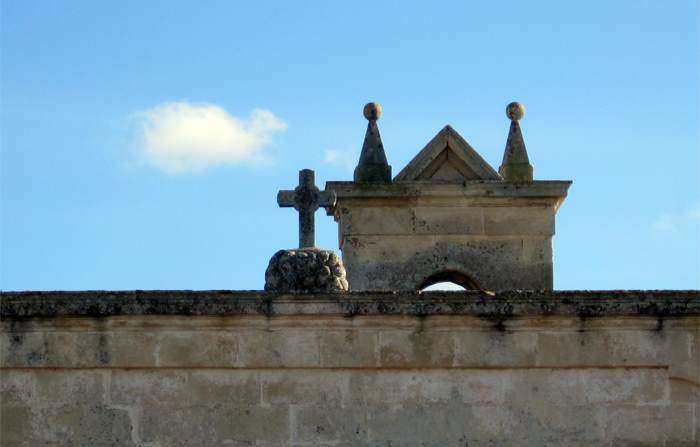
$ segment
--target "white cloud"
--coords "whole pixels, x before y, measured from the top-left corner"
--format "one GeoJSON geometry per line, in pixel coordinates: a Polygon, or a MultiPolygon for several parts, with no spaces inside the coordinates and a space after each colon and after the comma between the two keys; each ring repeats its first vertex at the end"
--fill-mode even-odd
{"type": "Polygon", "coordinates": [[[676,228],[673,218],[670,214],[663,214],[656,219],[652,224],[652,228],[656,231],[661,232],[669,232],[675,230],[676,228]]]}
{"type": "Polygon", "coordinates": [[[360,155],[349,150],[341,149],[330,149],[324,151],[324,155],[323,160],[324,164],[338,166],[349,171],[353,171],[357,162],[356,158],[360,155]]]}
{"type": "Polygon", "coordinates": [[[700,220],[700,201],[693,206],[689,209],[687,215],[689,219],[694,220],[700,220]]]}
{"type": "Polygon", "coordinates": [[[185,102],[173,102],[159,105],[135,115],[141,127],[139,147],[147,161],[167,173],[173,174],[204,169],[211,166],[220,165],[257,164],[270,161],[263,150],[270,142],[274,133],[286,130],[287,124],[268,110],[255,109],[247,119],[241,119],[230,115],[221,107],[211,104],[192,104],[185,102]]]}

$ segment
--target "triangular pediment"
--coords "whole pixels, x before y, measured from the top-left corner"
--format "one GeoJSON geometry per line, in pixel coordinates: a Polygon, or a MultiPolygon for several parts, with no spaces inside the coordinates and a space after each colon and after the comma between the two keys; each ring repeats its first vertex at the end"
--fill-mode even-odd
{"type": "Polygon", "coordinates": [[[411,161],[394,179],[394,182],[411,181],[433,181],[461,183],[466,180],[501,180],[500,175],[449,125],[443,128],[411,161]]]}

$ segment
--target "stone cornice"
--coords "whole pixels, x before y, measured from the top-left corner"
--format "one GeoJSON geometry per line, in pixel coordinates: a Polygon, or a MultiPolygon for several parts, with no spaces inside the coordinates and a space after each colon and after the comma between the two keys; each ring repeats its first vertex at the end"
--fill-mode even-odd
{"type": "Polygon", "coordinates": [[[536,181],[528,183],[513,183],[498,181],[479,180],[460,183],[425,181],[413,181],[388,184],[343,182],[335,181],[326,183],[326,189],[335,191],[338,198],[385,198],[428,197],[439,196],[446,197],[477,197],[481,196],[498,197],[544,197],[565,198],[572,181],[536,181]]]}
{"type": "Polygon", "coordinates": [[[651,291],[505,291],[492,295],[482,292],[397,292],[391,293],[365,292],[315,294],[290,294],[255,291],[91,291],[69,292],[4,292],[0,294],[0,317],[4,320],[18,320],[36,318],[79,317],[103,317],[131,315],[232,316],[258,315],[269,316],[317,316],[328,315],[350,317],[359,315],[368,316],[399,315],[416,317],[460,315],[474,316],[497,320],[505,320],[518,317],[549,316],[576,316],[584,318],[615,316],[642,316],[658,318],[700,316],[700,290],[651,291]]]}

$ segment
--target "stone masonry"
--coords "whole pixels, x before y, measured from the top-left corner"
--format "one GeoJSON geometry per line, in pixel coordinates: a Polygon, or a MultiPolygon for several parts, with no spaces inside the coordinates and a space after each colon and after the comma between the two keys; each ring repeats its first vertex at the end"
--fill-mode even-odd
{"type": "Polygon", "coordinates": [[[315,233],[314,214],[319,207],[334,206],[336,199],[335,193],[331,191],[320,191],[315,185],[315,174],[313,170],[304,169],[299,172],[299,186],[293,190],[279,191],[277,200],[280,207],[293,207],[299,212],[299,249],[278,250],[271,259],[265,273],[265,290],[281,292],[307,292],[311,293],[348,291],[348,286],[345,270],[341,259],[332,251],[316,249],[315,244],[315,233]]]}
{"type": "Polygon", "coordinates": [[[370,124],[363,146],[354,181],[335,181],[326,183],[326,190],[335,192],[337,200],[327,211],[339,224],[339,241],[350,290],[367,291],[419,290],[431,284],[446,280],[477,290],[553,289],[552,240],[555,233],[555,214],[567,195],[571,181],[545,181],[533,180],[531,167],[518,121],[524,117],[524,106],[518,103],[509,104],[506,111],[511,124],[499,175],[450,125],[443,128],[392,181],[376,173],[390,171],[377,126],[378,114],[368,114],[366,110],[382,109],[371,102],[364,110],[370,124]]]}
{"type": "Polygon", "coordinates": [[[0,298],[0,444],[5,447],[26,446],[408,446],[698,446],[700,409],[700,292],[507,292],[492,296],[478,292],[304,294],[299,295],[250,292],[65,292],[61,293],[4,293],[0,298]]]}

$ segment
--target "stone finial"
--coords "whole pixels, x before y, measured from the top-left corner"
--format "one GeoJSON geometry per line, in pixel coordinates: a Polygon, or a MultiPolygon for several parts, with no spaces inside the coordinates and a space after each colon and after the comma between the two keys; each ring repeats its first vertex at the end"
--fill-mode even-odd
{"type": "Polygon", "coordinates": [[[348,283],[346,279],[346,273],[341,259],[332,251],[322,250],[315,248],[306,248],[302,249],[280,250],[271,258],[265,274],[265,290],[281,292],[309,292],[313,293],[336,292],[343,292],[348,290],[348,283]]]}
{"type": "Polygon", "coordinates": [[[354,172],[354,181],[358,183],[369,182],[374,182],[391,183],[391,167],[387,161],[383,146],[377,124],[377,120],[381,117],[382,109],[379,103],[372,102],[365,105],[363,111],[364,116],[369,122],[365,137],[359,162],[354,172]]]}
{"type": "Polygon", "coordinates": [[[525,111],[525,106],[517,102],[511,102],[506,109],[506,114],[511,121],[510,128],[505,150],[502,164],[499,169],[499,173],[505,181],[512,182],[533,182],[533,168],[530,164],[524,141],[518,121],[523,118],[525,111]]]}
{"type": "Polygon", "coordinates": [[[509,119],[513,121],[518,121],[522,119],[525,113],[525,108],[523,104],[516,102],[511,102],[506,109],[506,114],[509,119]]]}
{"type": "Polygon", "coordinates": [[[375,102],[371,102],[366,104],[363,109],[363,113],[364,117],[368,120],[377,120],[381,117],[382,111],[381,105],[375,102]]]}

